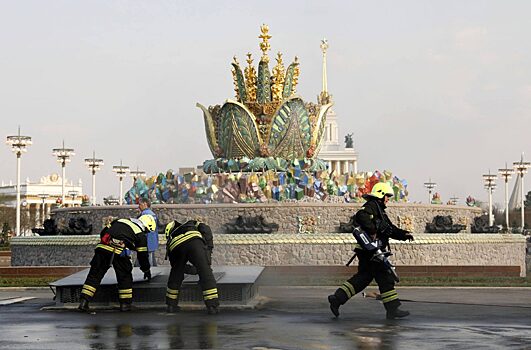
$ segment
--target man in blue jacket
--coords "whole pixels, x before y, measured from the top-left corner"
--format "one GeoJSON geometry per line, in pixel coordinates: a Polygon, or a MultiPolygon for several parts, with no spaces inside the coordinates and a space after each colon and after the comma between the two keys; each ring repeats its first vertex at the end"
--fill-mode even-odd
{"type": "Polygon", "coordinates": [[[154,218],[157,225],[155,230],[148,232],[147,237],[147,244],[150,266],[157,266],[156,257],[156,252],[158,248],[159,244],[158,231],[158,220],[156,214],[152,211],[151,207],[151,203],[148,198],[140,197],[138,201],[138,205],[140,212],[140,216],[145,215],[150,215],[154,218]]]}

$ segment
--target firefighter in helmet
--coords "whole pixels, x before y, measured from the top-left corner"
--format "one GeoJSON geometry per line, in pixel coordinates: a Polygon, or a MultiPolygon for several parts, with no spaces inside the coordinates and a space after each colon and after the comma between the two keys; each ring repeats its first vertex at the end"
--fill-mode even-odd
{"type": "MultiPolygon", "coordinates": [[[[388,319],[402,318],[408,316],[410,312],[399,309],[401,304],[395,289],[395,276],[387,265],[375,256],[375,250],[370,251],[364,248],[359,244],[355,244],[355,252],[359,260],[358,272],[340,286],[333,294],[328,296],[331,311],[337,318],[339,314],[339,307],[345,303],[356,294],[362,291],[375,279],[379,287],[382,301],[386,310],[386,315],[388,319]]],[[[401,229],[392,224],[385,211],[387,202],[394,194],[392,188],[388,183],[381,182],[374,185],[370,193],[364,196],[367,201],[355,216],[357,224],[361,230],[365,232],[370,239],[370,243],[379,249],[384,254],[389,255],[389,238],[405,241],[414,239],[410,232],[401,229]]]]}
{"type": "Polygon", "coordinates": [[[216,282],[211,267],[211,255],[213,247],[213,239],[211,230],[209,226],[196,220],[190,220],[183,223],[177,221],[173,221],[167,224],[165,230],[167,242],[167,255],[170,261],[171,269],[168,281],[166,296],[167,311],[171,313],[179,311],[178,303],[179,299],[179,291],[184,278],[184,274],[189,266],[186,262],[190,262],[196,269],[199,276],[199,283],[202,289],[203,299],[209,314],[217,314],[219,303],[218,292],[216,282]]]}
{"type": "Polygon", "coordinates": [[[142,215],[138,219],[134,218],[113,220],[110,225],[102,230],[100,243],[96,246],[94,256],[90,263],[91,267],[81,292],[80,302],[78,309],[85,312],[89,310],[89,302],[92,300],[101,281],[110,266],[114,268],[118,284],[120,311],[130,311],[133,297],[132,284],[133,283],[132,272],[133,267],[129,255],[126,254],[126,248],[132,250],[136,250],[141,269],[144,273],[144,279],[151,280],[151,274],[147,248],[147,232],[153,231],[156,227],[156,223],[152,215],[142,215]]]}

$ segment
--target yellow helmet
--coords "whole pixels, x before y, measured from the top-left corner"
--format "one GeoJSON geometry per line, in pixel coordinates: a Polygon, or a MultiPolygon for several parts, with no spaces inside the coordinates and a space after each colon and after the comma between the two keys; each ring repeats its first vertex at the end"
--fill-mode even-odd
{"type": "Polygon", "coordinates": [[[175,221],[172,221],[166,225],[165,230],[165,236],[167,239],[170,235],[175,226],[176,226],[175,221]]]}
{"type": "Polygon", "coordinates": [[[156,222],[153,216],[151,215],[145,214],[147,215],[143,215],[138,218],[144,225],[148,230],[149,231],[155,231],[156,229],[156,222]]]}
{"type": "Polygon", "coordinates": [[[390,197],[394,196],[394,193],[389,183],[385,182],[380,182],[376,184],[375,184],[372,189],[370,195],[377,198],[381,199],[385,196],[389,196],[390,197]]]}

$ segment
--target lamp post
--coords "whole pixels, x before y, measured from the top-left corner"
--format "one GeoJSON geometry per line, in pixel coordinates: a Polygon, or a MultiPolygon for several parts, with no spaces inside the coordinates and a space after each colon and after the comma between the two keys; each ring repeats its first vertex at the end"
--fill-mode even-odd
{"type": "Polygon", "coordinates": [[[509,219],[508,188],[508,182],[514,172],[514,170],[507,167],[507,162],[504,169],[500,169],[498,170],[500,175],[504,180],[505,188],[505,217],[505,221],[507,232],[509,232],[509,219]]]}
{"type": "Polygon", "coordinates": [[[48,199],[48,194],[44,193],[42,193],[38,194],[38,197],[41,198],[42,202],[42,225],[44,224],[45,218],[45,212],[46,214],[45,205],[45,201],[47,197],[48,199]]]}
{"type": "Polygon", "coordinates": [[[521,160],[518,162],[513,162],[513,166],[516,172],[516,174],[520,176],[521,184],[521,229],[523,233],[524,227],[524,208],[524,176],[527,172],[527,169],[531,166],[531,162],[524,162],[523,158],[523,154],[522,152],[521,160]]]}
{"type": "Polygon", "coordinates": [[[96,159],[95,157],[95,153],[93,150],[93,157],[84,159],[85,165],[90,169],[92,176],[92,197],[91,199],[92,205],[96,205],[96,178],[95,176],[97,171],[101,169],[99,168],[104,165],[103,160],[101,159],[96,159]]]}
{"type": "Polygon", "coordinates": [[[74,150],[74,149],[69,148],[65,148],[64,141],[63,139],[62,147],[53,149],[53,155],[57,157],[57,161],[61,164],[62,170],[62,205],[65,205],[65,185],[66,163],[70,162],[71,160],[70,158],[75,155],[74,150]]]}
{"type": "Polygon", "coordinates": [[[20,126],[18,129],[18,135],[7,136],[6,144],[10,146],[12,150],[16,155],[17,159],[17,170],[16,174],[17,178],[16,193],[16,236],[20,236],[20,207],[21,203],[20,198],[20,172],[21,154],[27,152],[27,147],[32,144],[31,136],[22,136],[20,133],[20,126]]]}
{"type": "Polygon", "coordinates": [[[126,166],[122,165],[122,161],[120,161],[120,165],[113,166],[112,171],[115,172],[119,179],[120,183],[120,184],[119,206],[123,204],[123,179],[130,170],[128,166],[126,166]]]}
{"type": "Polygon", "coordinates": [[[459,197],[454,196],[450,198],[450,201],[452,205],[457,205],[459,198],[459,197]]]}
{"type": "Polygon", "coordinates": [[[424,188],[425,186],[428,190],[429,196],[428,204],[431,204],[431,196],[432,190],[438,185],[430,180],[432,179],[430,177],[429,181],[424,183],[424,188]]]}
{"type": "Polygon", "coordinates": [[[138,170],[138,166],[136,171],[130,171],[130,176],[134,177],[133,178],[133,182],[135,182],[138,177],[144,177],[146,176],[146,172],[144,171],[138,170]]]}
{"type": "Polygon", "coordinates": [[[489,213],[488,211],[489,218],[489,226],[493,226],[494,222],[493,214],[492,209],[492,194],[495,188],[496,188],[496,184],[495,181],[497,180],[497,176],[493,174],[492,173],[491,175],[489,170],[489,174],[486,174],[482,175],[484,181],[485,189],[488,189],[487,190],[489,194],[489,213]]]}
{"type": "Polygon", "coordinates": [[[75,190],[70,190],[72,191],[68,191],[68,195],[72,197],[72,208],[75,204],[74,202],[75,200],[75,199],[79,193],[79,192],[75,190]]]}

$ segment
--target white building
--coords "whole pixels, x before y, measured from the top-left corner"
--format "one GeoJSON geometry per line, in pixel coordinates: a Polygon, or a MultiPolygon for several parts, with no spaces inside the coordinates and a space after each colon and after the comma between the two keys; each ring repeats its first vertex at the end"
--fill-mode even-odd
{"type": "MultiPolygon", "coordinates": [[[[59,205],[62,194],[62,182],[61,177],[57,174],[52,174],[41,178],[39,182],[32,182],[28,179],[20,185],[21,201],[21,216],[25,215],[29,220],[29,225],[33,227],[40,227],[51,211],[51,209],[59,205]]],[[[82,202],[83,192],[81,179],[76,185],[72,182],[65,181],[65,206],[79,206],[82,202]]],[[[10,183],[6,185],[3,181],[0,187],[0,196],[7,198],[6,205],[16,207],[16,184],[10,183]]],[[[32,228],[25,227],[25,232],[32,228]]]]}
{"type": "MultiPolygon", "coordinates": [[[[340,174],[351,173],[357,173],[358,167],[357,168],[358,154],[353,147],[352,134],[349,135],[351,139],[351,143],[348,148],[340,143],[340,134],[335,111],[331,107],[326,116],[326,122],[323,142],[317,157],[327,162],[329,170],[340,174]]],[[[332,95],[328,94],[327,87],[326,58],[326,53],[328,46],[326,39],[322,40],[321,47],[323,54],[323,73],[322,80],[323,82],[322,91],[318,99],[319,104],[327,104],[332,102],[332,95]]]]}
{"type": "Polygon", "coordinates": [[[340,174],[351,173],[357,173],[358,167],[357,168],[358,154],[354,148],[346,148],[339,140],[339,129],[335,112],[331,108],[327,114],[325,134],[322,147],[318,154],[318,158],[325,160],[328,164],[329,171],[335,171],[340,174]]]}

